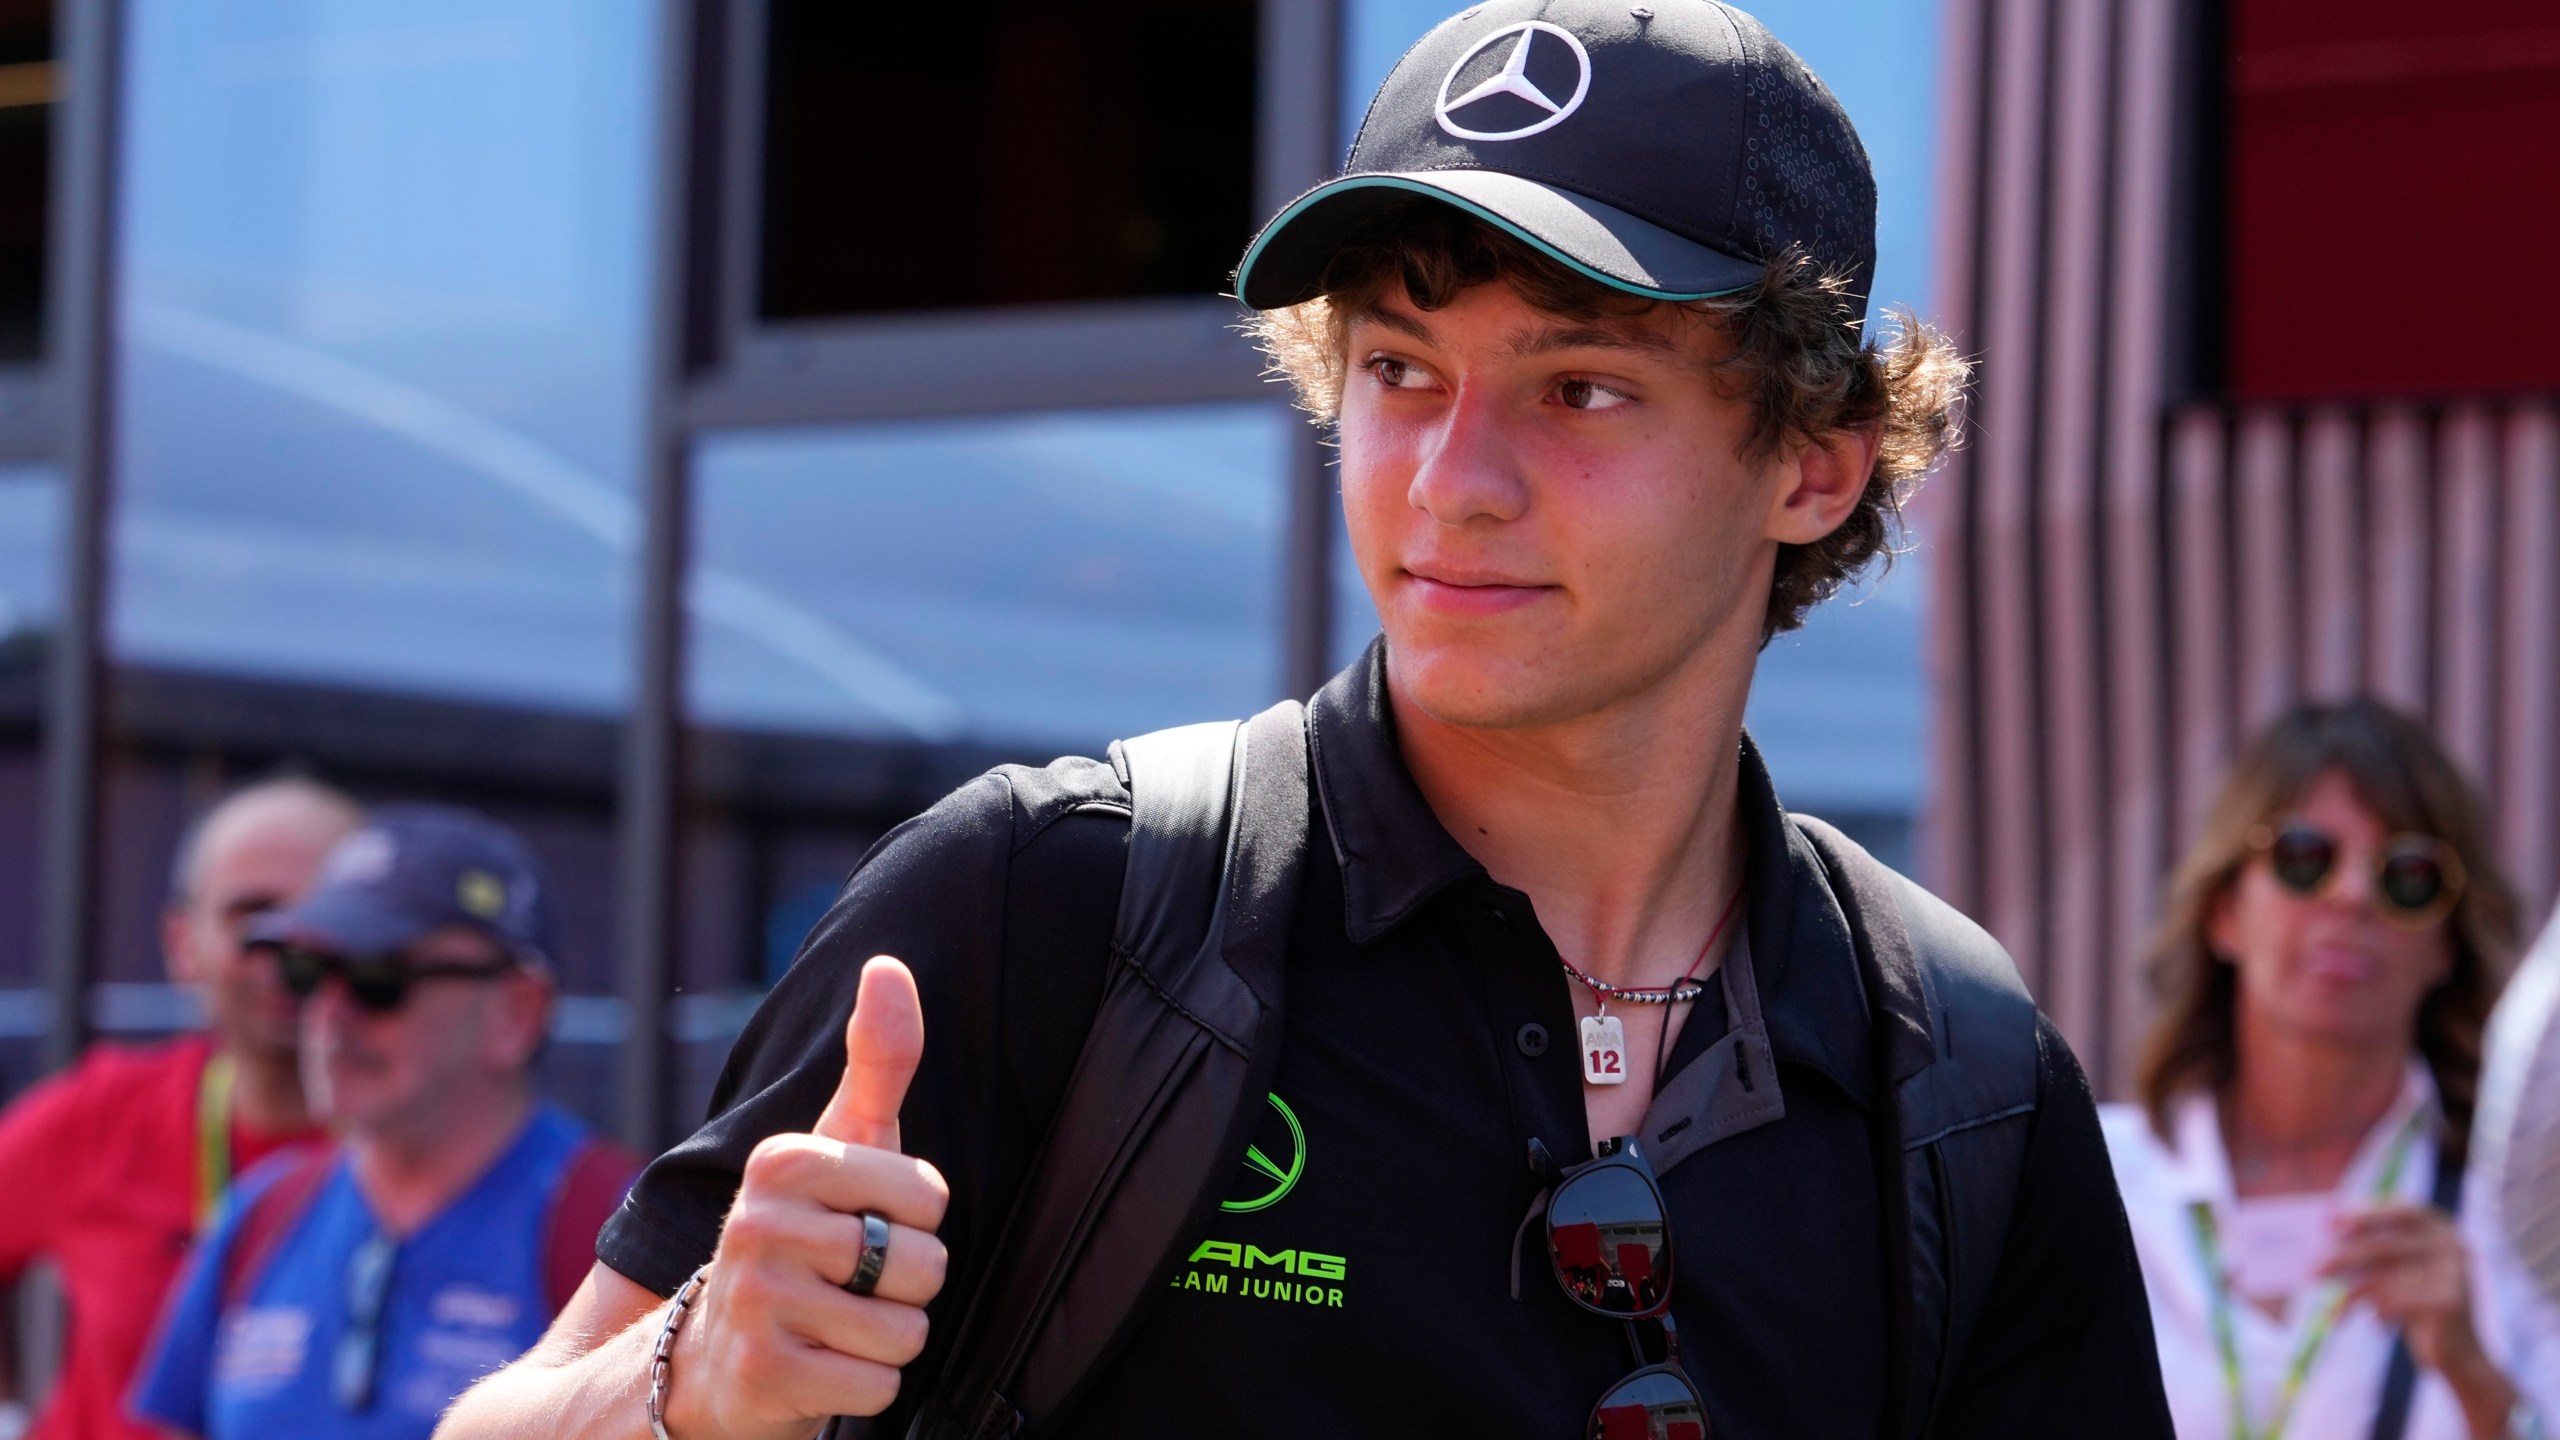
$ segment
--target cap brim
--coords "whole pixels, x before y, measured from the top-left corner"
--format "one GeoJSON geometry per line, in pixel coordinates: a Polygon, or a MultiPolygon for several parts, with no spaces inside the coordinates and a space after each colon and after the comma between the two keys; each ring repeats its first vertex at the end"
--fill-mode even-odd
{"type": "Polygon", "coordinates": [[[325,886],[291,909],[259,917],[244,933],[251,943],[291,943],[343,954],[381,954],[401,949],[428,933],[458,921],[449,913],[422,914],[388,902],[381,896],[356,887],[334,889],[325,886]]]}
{"type": "Polygon", "coordinates": [[[1350,175],[1328,182],[1293,201],[1256,236],[1236,274],[1236,293],[1250,308],[1269,309],[1300,303],[1320,293],[1324,269],[1362,225],[1402,197],[1417,195],[1451,205],[1505,232],[1600,284],[1646,298],[1684,302],[1732,293],[1762,278],[1764,265],[1724,254],[1607,204],[1516,175],[1480,169],[1350,175]]]}

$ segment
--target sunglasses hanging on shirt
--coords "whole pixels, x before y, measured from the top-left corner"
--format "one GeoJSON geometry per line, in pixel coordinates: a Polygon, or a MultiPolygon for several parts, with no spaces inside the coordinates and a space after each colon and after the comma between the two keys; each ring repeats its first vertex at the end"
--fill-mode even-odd
{"type": "Polygon", "coordinates": [[[1590,1440],[1707,1440],[1712,1431],[1701,1394],[1681,1368],[1670,1306],[1673,1271],[1668,1215],[1657,1180],[1633,1136],[1601,1143],[1596,1159],[1565,1172],[1555,1185],[1546,1213],[1547,1251],[1558,1282],[1576,1305],[1595,1314],[1626,1322],[1637,1369],[1608,1388],[1594,1407],[1587,1430],[1590,1440]],[[1660,1360],[1650,1357],[1635,1322],[1654,1321],[1662,1336],[1660,1360]]]}

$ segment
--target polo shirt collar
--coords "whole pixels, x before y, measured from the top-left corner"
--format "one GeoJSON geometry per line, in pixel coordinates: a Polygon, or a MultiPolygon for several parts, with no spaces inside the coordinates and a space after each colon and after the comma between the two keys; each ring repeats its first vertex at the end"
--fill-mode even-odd
{"type": "MultiPolygon", "coordinates": [[[[1737,803],[1745,839],[1745,916],[1762,1010],[1774,1059],[1815,1069],[1861,1105],[1871,1100],[1867,1002],[1846,920],[1811,846],[1788,821],[1757,748],[1746,734],[1739,745],[1737,803]]],[[[1310,703],[1311,769],[1324,821],[1343,880],[1346,934],[1356,944],[1372,944],[1414,915],[1448,887],[1486,872],[1447,832],[1418,789],[1397,748],[1386,685],[1384,636],[1319,692],[1310,703]]]]}
{"type": "Polygon", "coordinates": [[[1417,787],[1397,748],[1385,677],[1386,640],[1380,635],[1361,658],[1330,681],[1310,702],[1311,771],[1344,886],[1346,933],[1355,944],[1372,944],[1451,885],[1483,873],[1481,865],[1449,836],[1417,787]]]}

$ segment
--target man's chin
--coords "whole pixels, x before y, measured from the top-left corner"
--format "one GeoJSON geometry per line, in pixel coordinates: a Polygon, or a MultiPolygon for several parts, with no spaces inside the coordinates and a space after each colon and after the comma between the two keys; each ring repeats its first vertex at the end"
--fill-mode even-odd
{"type": "Polygon", "coordinates": [[[1557,663],[1557,657],[1514,654],[1506,647],[1452,643],[1400,646],[1390,637],[1390,686],[1400,698],[1440,724],[1473,729],[1517,729],[1562,722],[1587,712],[1589,686],[1578,684],[1570,666],[1557,663]]]}

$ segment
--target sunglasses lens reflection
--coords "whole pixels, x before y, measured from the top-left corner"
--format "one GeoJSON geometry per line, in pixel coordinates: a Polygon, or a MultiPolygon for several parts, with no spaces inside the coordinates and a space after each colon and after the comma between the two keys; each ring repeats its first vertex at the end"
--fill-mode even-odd
{"type": "Polygon", "coordinates": [[[2268,851],[2271,869],[2276,878],[2289,889],[2306,894],[2315,893],[2327,878],[2336,860],[2336,846],[2329,837],[2317,831],[2301,828],[2289,828],[2276,836],[2268,851]]]}
{"type": "Polygon", "coordinates": [[[1590,1440],[1705,1440],[1713,1433],[1700,1396],[1690,1384],[1674,1370],[1657,1368],[1634,1375],[1608,1391],[1594,1411],[1589,1431],[1590,1440]]]}
{"type": "Polygon", "coordinates": [[[2385,899],[2400,910],[2421,913],[2434,905],[2445,891],[2445,878],[2442,866],[2434,856],[2422,850],[2396,852],[2385,860],[2379,878],[2379,888],[2385,899]]]}
{"type": "Polygon", "coordinates": [[[1551,1258],[1567,1294],[1588,1308],[1614,1317],[1657,1314],[1667,1299],[1670,1275],[1667,1225],[1658,1191],[1638,1172],[1626,1167],[1606,1166],[1583,1173],[1565,1183],[1551,1200],[1548,1223],[1551,1258]]]}

